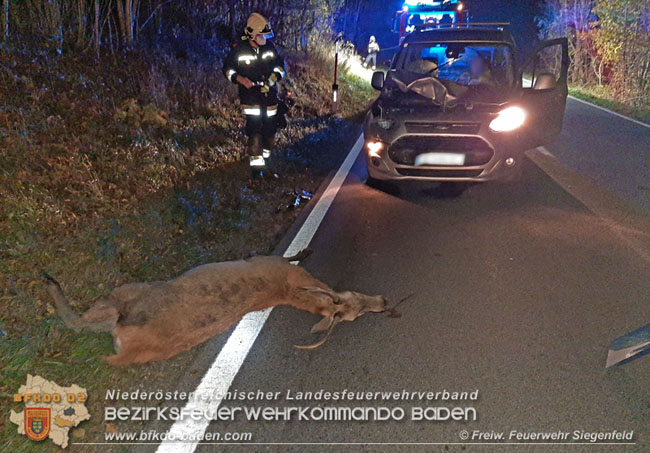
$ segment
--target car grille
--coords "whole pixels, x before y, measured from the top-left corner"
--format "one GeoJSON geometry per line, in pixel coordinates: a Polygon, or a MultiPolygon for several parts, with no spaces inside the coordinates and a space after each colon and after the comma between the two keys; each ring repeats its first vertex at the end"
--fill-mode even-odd
{"type": "Polygon", "coordinates": [[[482,139],[478,137],[453,137],[431,136],[407,136],[397,140],[388,150],[389,155],[392,161],[400,165],[414,165],[417,156],[424,153],[439,152],[445,152],[465,154],[465,162],[464,166],[477,166],[487,164],[493,156],[494,152],[490,145],[482,139]]]}
{"type": "Polygon", "coordinates": [[[482,172],[482,170],[442,170],[423,167],[413,168],[401,168],[397,167],[397,172],[403,176],[426,177],[445,177],[452,178],[475,177],[479,176],[482,172]]]}
{"type": "Polygon", "coordinates": [[[407,133],[413,134],[424,133],[437,133],[460,134],[478,134],[480,127],[480,123],[470,122],[410,122],[406,121],[405,125],[407,133]]]}

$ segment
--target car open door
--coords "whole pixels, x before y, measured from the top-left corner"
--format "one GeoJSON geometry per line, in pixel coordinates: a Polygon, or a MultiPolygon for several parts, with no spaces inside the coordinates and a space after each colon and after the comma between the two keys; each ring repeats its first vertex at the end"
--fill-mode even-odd
{"type": "Polygon", "coordinates": [[[522,106],[528,113],[523,132],[526,150],[552,142],[560,133],[562,126],[568,92],[567,81],[569,64],[568,41],[565,37],[543,42],[523,66],[520,71],[523,89],[522,106]]]}

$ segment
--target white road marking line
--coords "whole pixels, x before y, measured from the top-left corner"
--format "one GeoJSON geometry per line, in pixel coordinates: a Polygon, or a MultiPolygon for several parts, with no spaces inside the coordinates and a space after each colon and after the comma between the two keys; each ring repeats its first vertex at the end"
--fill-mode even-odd
{"type": "Polygon", "coordinates": [[[345,180],[360,152],[364,143],[364,137],[362,133],[353,147],[325,191],[299,231],[283,255],[286,257],[293,256],[308,246],[345,180]]]}
{"type": "Polygon", "coordinates": [[[650,128],[650,125],[640,121],[621,114],[606,108],[584,100],[571,95],[569,95],[569,98],[609,113],[616,116],[627,120],[647,128],[650,128]]]}
{"type": "Polygon", "coordinates": [[[531,161],[574,198],[578,200],[594,214],[602,220],[621,240],[644,260],[650,264],[650,232],[649,224],[644,216],[638,216],[629,211],[629,207],[619,198],[607,190],[598,186],[574,171],[565,165],[544,147],[540,147],[525,152],[531,161]]]}
{"type": "MultiPolygon", "coordinates": [[[[568,98],[582,103],[590,106],[604,111],[616,116],[630,121],[634,123],[645,127],[650,129],[650,124],[648,124],[632,118],[611,110],[593,103],[576,97],[568,94],[568,98]]],[[[532,80],[527,78],[523,78],[522,86],[525,88],[530,88],[532,85],[532,80]]]]}
{"type": "Polygon", "coordinates": [[[539,151],[543,154],[551,157],[555,157],[546,147],[542,146],[541,146],[536,149],[539,151]]]}
{"type": "MultiPolygon", "coordinates": [[[[222,402],[221,396],[227,392],[273,308],[247,314],[239,323],[194,392],[200,397],[187,402],[183,410],[189,412],[194,410],[207,411],[216,411],[222,402]],[[215,395],[215,398],[201,398],[200,395],[215,395]]],[[[296,254],[307,247],[311,241],[349,173],[363,146],[364,138],[362,133],[323,194],[288,247],[283,256],[288,257],[296,254]]],[[[210,425],[209,419],[193,420],[190,416],[184,419],[176,421],[167,433],[167,440],[160,445],[156,452],[163,453],[180,452],[193,453],[199,441],[183,442],[182,439],[199,439],[210,425]],[[180,440],[175,443],[173,439],[180,440]]]]}

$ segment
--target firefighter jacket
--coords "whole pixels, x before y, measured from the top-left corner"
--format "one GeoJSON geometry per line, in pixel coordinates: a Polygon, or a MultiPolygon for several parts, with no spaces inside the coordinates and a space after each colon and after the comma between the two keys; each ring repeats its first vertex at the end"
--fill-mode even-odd
{"type": "Polygon", "coordinates": [[[380,49],[380,48],[377,42],[370,42],[368,48],[368,54],[375,54],[379,53],[380,49]]]}
{"type": "Polygon", "coordinates": [[[273,44],[269,41],[263,46],[254,48],[248,40],[243,40],[236,44],[226,58],[223,67],[223,73],[232,83],[237,83],[236,79],[238,75],[249,78],[255,85],[249,89],[238,83],[240,101],[243,106],[270,106],[277,105],[277,82],[283,79],[285,75],[284,63],[273,44]]]}

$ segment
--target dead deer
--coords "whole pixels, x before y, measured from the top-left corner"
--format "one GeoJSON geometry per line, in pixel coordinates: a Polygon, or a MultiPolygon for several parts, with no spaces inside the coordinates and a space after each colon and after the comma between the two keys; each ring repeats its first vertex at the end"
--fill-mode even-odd
{"type": "Polygon", "coordinates": [[[351,321],[368,312],[384,312],[387,300],[381,296],[369,296],[350,291],[336,292],[312,276],[304,269],[289,262],[305,258],[305,252],[294,257],[260,256],[244,260],[205,264],[192,269],[171,281],[126,284],[116,288],[104,299],[100,300],[81,316],[74,313],[59,284],[52,277],[46,276],[47,291],[53,299],[58,314],[68,328],[112,333],[116,354],[103,358],[111,365],[123,365],[168,359],[199,344],[224,331],[248,313],[279,305],[289,305],[324,317],[312,327],[311,333],[328,331],[322,340],[310,346],[295,346],[304,349],[314,349],[325,343],[335,326],[342,321],[351,321]]]}

